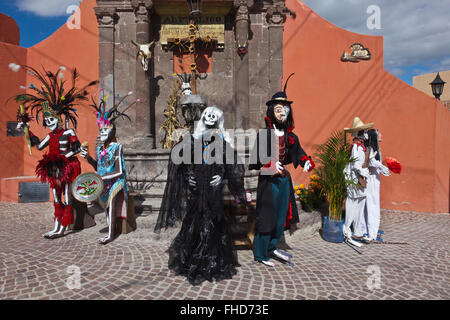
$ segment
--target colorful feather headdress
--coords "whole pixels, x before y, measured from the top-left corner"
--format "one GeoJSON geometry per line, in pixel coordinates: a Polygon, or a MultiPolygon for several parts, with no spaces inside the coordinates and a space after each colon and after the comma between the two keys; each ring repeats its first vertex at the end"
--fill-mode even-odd
{"type": "Polygon", "coordinates": [[[71,87],[66,91],[64,87],[66,82],[63,78],[63,73],[66,69],[61,67],[54,73],[43,68],[43,74],[30,66],[22,65],[15,65],[13,71],[17,71],[22,67],[31,75],[38,80],[41,84],[40,88],[36,87],[33,83],[28,87],[20,87],[23,89],[31,89],[33,93],[25,93],[14,96],[15,100],[24,106],[25,111],[31,110],[31,115],[35,110],[36,114],[36,121],[39,122],[39,116],[42,112],[43,117],[52,116],[57,118],[62,121],[61,115],[64,115],[66,121],[70,120],[76,129],[77,123],[77,116],[75,105],[82,101],[88,101],[88,94],[87,89],[97,84],[99,81],[92,81],[88,84],[80,89],[76,88],[76,82],[79,76],[77,69],[75,68],[72,73],[72,80],[71,87]]]}
{"type": "Polygon", "coordinates": [[[106,102],[109,96],[108,94],[105,98],[104,94],[103,87],[100,91],[101,94],[103,91],[103,96],[97,105],[96,100],[93,95],[91,98],[92,103],[89,105],[95,109],[94,113],[97,117],[97,124],[100,128],[109,127],[113,127],[114,123],[118,118],[122,117],[126,118],[131,121],[131,119],[125,113],[127,110],[138,102],[141,102],[141,98],[136,100],[127,106],[125,108],[123,111],[119,111],[119,108],[122,103],[129,96],[133,94],[132,90],[110,109],[106,111],[106,102]]]}

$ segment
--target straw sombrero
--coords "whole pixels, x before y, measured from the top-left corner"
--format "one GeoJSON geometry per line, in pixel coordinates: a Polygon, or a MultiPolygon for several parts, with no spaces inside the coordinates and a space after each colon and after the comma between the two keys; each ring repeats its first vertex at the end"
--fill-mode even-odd
{"type": "Polygon", "coordinates": [[[352,133],[355,132],[373,127],[374,123],[371,123],[365,124],[357,117],[355,117],[353,121],[353,123],[352,128],[344,128],[344,131],[347,131],[352,133]]]}

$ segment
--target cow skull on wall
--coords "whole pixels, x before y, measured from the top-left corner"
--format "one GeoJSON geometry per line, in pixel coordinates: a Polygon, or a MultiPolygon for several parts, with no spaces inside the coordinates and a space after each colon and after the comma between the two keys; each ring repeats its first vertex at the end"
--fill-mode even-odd
{"type": "Polygon", "coordinates": [[[144,44],[139,44],[132,40],[131,42],[139,49],[136,59],[140,58],[141,60],[141,64],[142,66],[144,71],[148,71],[148,67],[149,61],[150,60],[152,56],[152,52],[150,51],[150,47],[154,44],[154,40],[150,43],[144,44]]]}

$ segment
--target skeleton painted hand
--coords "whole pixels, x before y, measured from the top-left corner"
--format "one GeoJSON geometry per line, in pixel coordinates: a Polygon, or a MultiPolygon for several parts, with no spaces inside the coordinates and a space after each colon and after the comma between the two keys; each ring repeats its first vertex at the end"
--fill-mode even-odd
{"type": "Polygon", "coordinates": [[[82,146],[81,149],[81,156],[86,159],[89,157],[89,153],[87,148],[82,146]]]}
{"type": "Polygon", "coordinates": [[[210,182],[210,185],[214,187],[218,186],[218,184],[219,186],[222,180],[221,176],[217,175],[216,174],[210,182]]]}
{"type": "Polygon", "coordinates": [[[284,171],[284,167],[280,161],[277,161],[276,164],[276,168],[279,174],[280,172],[280,174],[284,171]]]}
{"type": "Polygon", "coordinates": [[[307,160],[304,165],[303,170],[304,172],[308,172],[311,166],[311,162],[308,160],[307,160]]]}
{"type": "Polygon", "coordinates": [[[19,129],[21,129],[25,127],[25,126],[28,127],[29,127],[29,124],[28,123],[20,122],[18,123],[16,128],[19,129]]]}
{"type": "Polygon", "coordinates": [[[196,187],[196,183],[195,176],[193,175],[189,175],[188,180],[189,185],[195,189],[196,187]]]}
{"type": "Polygon", "coordinates": [[[360,168],[362,169],[358,170],[359,175],[360,175],[365,178],[367,179],[369,176],[369,172],[368,168],[360,168]]]}
{"type": "Polygon", "coordinates": [[[386,166],[382,165],[380,168],[381,174],[385,176],[390,176],[390,171],[386,166]]]}

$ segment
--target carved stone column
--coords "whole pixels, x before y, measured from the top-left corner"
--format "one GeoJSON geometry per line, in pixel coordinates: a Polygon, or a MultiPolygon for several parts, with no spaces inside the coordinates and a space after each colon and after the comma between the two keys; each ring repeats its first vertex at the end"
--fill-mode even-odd
{"type": "Polygon", "coordinates": [[[275,93],[282,90],[283,66],[283,34],[284,24],[288,10],[283,2],[279,2],[273,6],[268,8],[266,13],[266,17],[268,25],[269,35],[269,85],[270,91],[268,98],[275,93]]]}
{"type": "Polygon", "coordinates": [[[98,20],[99,36],[99,74],[100,88],[103,88],[105,96],[109,94],[111,98],[108,104],[108,108],[113,107],[114,91],[114,36],[115,24],[117,23],[118,17],[116,13],[116,9],[111,7],[96,7],[94,10],[98,20]]]}
{"type": "Polygon", "coordinates": [[[235,70],[234,74],[235,78],[234,85],[235,119],[235,128],[242,128],[247,129],[248,125],[248,120],[250,108],[249,107],[249,57],[247,53],[248,49],[249,13],[249,9],[253,4],[253,0],[234,0],[234,7],[236,11],[235,24],[236,51],[235,60],[235,70]]]}
{"type": "MultiPolygon", "coordinates": [[[[150,104],[150,81],[151,77],[150,72],[153,72],[153,67],[149,65],[149,69],[146,73],[140,63],[136,63],[136,97],[141,99],[141,102],[136,105],[136,127],[134,143],[138,149],[155,149],[155,143],[154,134],[155,130],[154,125],[155,125],[154,112],[152,112],[150,104]]],[[[150,42],[150,11],[153,5],[152,0],[132,0],[131,4],[134,10],[136,18],[136,42],[140,44],[146,44],[150,42]]]]}

